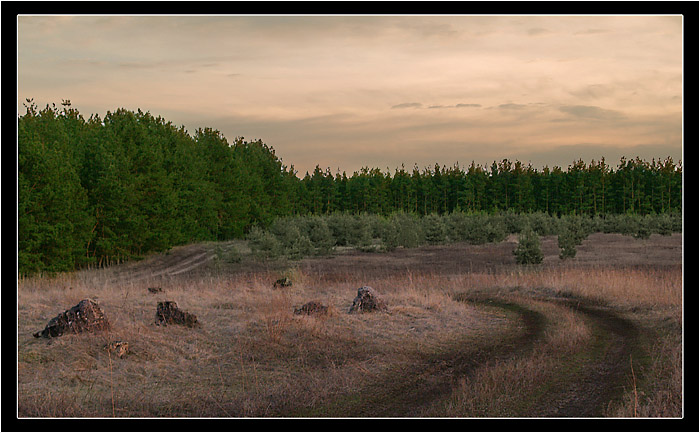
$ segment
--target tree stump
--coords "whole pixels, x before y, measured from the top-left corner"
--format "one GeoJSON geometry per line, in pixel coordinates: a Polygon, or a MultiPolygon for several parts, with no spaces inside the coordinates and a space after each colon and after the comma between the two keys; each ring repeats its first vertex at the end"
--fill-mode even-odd
{"type": "Polygon", "coordinates": [[[35,338],[43,337],[46,338],[52,338],[60,336],[66,333],[76,333],[89,332],[110,329],[110,324],[106,319],[103,312],[95,301],[90,299],[86,299],[81,301],[75,306],[61,313],[49,321],[43,330],[33,334],[35,338]]]}
{"type": "Polygon", "coordinates": [[[283,287],[288,287],[292,286],[292,280],[287,277],[283,277],[285,278],[278,279],[273,285],[274,288],[283,287]]]}
{"type": "Polygon", "coordinates": [[[364,286],[358,289],[358,292],[348,313],[355,313],[359,312],[361,313],[377,311],[388,311],[386,304],[382,297],[377,294],[374,289],[368,286],[364,286]]]}
{"type": "Polygon", "coordinates": [[[294,314],[299,315],[328,315],[328,307],[324,305],[319,302],[311,301],[298,308],[294,310],[294,314]]]}
{"type": "Polygon", "coordinates": [[[167,301],[163,302],[159,302],[157,306],[156,317],[156,325],[162,325],[175,324],[184,325],[188,327],[194,327],[199,325],[196,315],[189,313],[178,308],[176,303],[171,301],[167,301]]]}

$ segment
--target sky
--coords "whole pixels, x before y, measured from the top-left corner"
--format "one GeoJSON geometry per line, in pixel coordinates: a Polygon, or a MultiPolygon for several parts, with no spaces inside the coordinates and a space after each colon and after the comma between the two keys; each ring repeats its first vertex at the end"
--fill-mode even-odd
{"type": "Polygon", "coordinates": [[[394,172],[397,167],[468,166],[473,161],[484,166],[506,158],[532,164],[534,168],[559,166],[565,169],[575,160],[605,159],[615,168],[621,156],[646,159],[671,157],[677,162],[682,156],[682,16],[458,16],[18,16],[18,113],[23,115],[25,98],[32,98],[39,107],[69,99],[85,118],[121,108],[148,111],[194,133],[197,128],[213,127],[231,142],[237,137],[260,140],[273,147],[286,166],[293,165],[300,177],[317,166],[350,174],[365,166],[394,172]]]}

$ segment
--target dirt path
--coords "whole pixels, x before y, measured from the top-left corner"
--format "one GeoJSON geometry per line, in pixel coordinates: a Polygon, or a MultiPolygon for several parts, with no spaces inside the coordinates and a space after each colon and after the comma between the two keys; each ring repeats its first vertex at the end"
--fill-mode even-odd
{"type": "Polygon", "coordinates": [[[215,258],[217,254],[212,246],[198,244],[184,247],[173,248],[170,253],[157,255],[143,261],[127,265],[116,267],[112,275],[111,280],[111,284],[122,283],[132,283],[147,279],[162,277],[174,276],[180,274],[199,268],[215,258]]]}
{"type": "Polygon", "coordinates": [[[579,374],[558,383],[556,387],[548,392],[531,411],[530,417],[602,417],[610,401],[620,396],[624,390],[627,376],[630,372],[630,356],[636,343],[639,332],[633,323],[619,316],[608,309],[582,304],[577,301],[569,301],[568,306],[584,316],[591,322],[593,327],[594,342],[591,351],[594,356],[590,363],[585,366],[579,374]]]}
{"type": "MultiPolygon", "coordinates": [[[[459,295],[455,299],[489,308],[499,308],[516,314],[522,325],[519,333],[487,345],[478,346],[456,345],[450,351],[438,354],[428,354],[410,366],[391,371],[374,383],[351,395],[345,395],[325,405],[312,408],[294,410],[293,416],[352,417],[419,417],[436,402],[450,396],[459,379],[469,377],[479,367],[487,363],[506,362],[525,357],[533,352],[544,335],[548,318],[519,302],[505,299],[459,295]]],[[[602,417],[610,401],[622,395],[630,367],[630,356],[638,331],[633,324],[605,307],[593,305],[584,300],[537,297],[538,301],[550,302],[573,309],[593,330],[593,342],[582,354],[587,363],[573,374],[560,377],[555,383],[542,384],[548,388],[521,417],[602,417]]]]}

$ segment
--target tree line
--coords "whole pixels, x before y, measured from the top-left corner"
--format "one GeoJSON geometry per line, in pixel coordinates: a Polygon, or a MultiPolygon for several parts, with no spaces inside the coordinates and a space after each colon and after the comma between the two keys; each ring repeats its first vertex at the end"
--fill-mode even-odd
{"type": "Polygon", "coordinates": [[[287,167],[268,144],[239,137],[230,142],[218,131],[207,127],[191,133],[147,112],[122,109],[85,119],[68,101],[39,110],[32,100],[27,100],[26,113],[18,117],[18,267],[20,275],[71,270],[88,265],[102,266],[191,242],[243,238],[254,226],[267,228],[279,217],[298,215],[320,215],[341,212],[386,215],[401,212],[423,215],[462,212],[542,212],[552,215],[605,215],[629,213],[641,215],[681,212],[682,166],[671,159],[646,161],[622,159],[616,169],[601,161],[576,161],[565,170],[559,167],[538,170],[521,162],[499,161],[487,168],[473,163],[465,169],[458,167],[397,168],[394,173],[366,167],[350,176],[318,167],[300,179],[293,165],[287,167]]]}

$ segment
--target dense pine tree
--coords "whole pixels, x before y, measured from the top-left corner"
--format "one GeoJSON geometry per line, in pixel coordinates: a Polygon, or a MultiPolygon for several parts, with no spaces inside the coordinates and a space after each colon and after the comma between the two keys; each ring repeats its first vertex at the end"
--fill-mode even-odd
{"type": "MultiPolygon", "coordinates": [[[[350,176],[318,167],[300,180],[293,166],[286,167],[268,144],[236,137],[230,144],[220,132],[209,128],[199,129],[191,136],[186,130],[149,113],[121,109],[86,120],[65,100],[60,108],[48,106],[41,111],[29,100],[24,114],[18,117],[18,262],[20,274],[69,270],[90,264],[103,265],[190,242],[242,238],[255,226],[266,228],[279,217],[294,215],[329,215],[328,229],[341,245],[351,243],[366,244],[371,236],[385,238],[386,248],[414,244],[401,225],[418,226],[406,215],[450,215],[456,212],[504,214],[480,226],[457,217],[444,219],[446,237],[475,242],[501,239],[517,220],[513,215],[535,212],[557,216],[596,216],[611,220],[604,227],[615,225],[614,214],[656,215],[682,212],[682,165],[669,158],[649,161],[622,158],[615,169],[603,159],[585,164],[580,158],[565,169],[544,167],[541,171],[517,161],[502,160],[483,167],[473,161],[466,169],[436,165],[407,171],[403,165],[393,171],[364,167],[350,176]],[[337,212],[401,215],[385,223],[368,228],[366,219],[347,219],[337,212]]],[[[328,235],[322,225],[303,235],[318,240],[328,235]]],[[[431,226],[427,234],[442,242],[442,235],[431,226]]],[[[294,249],[304,249],[309,245],[295,244],[294,249]]],[[[671,222],[666,222],[663,230],[668,233],[671,222]]]]}

